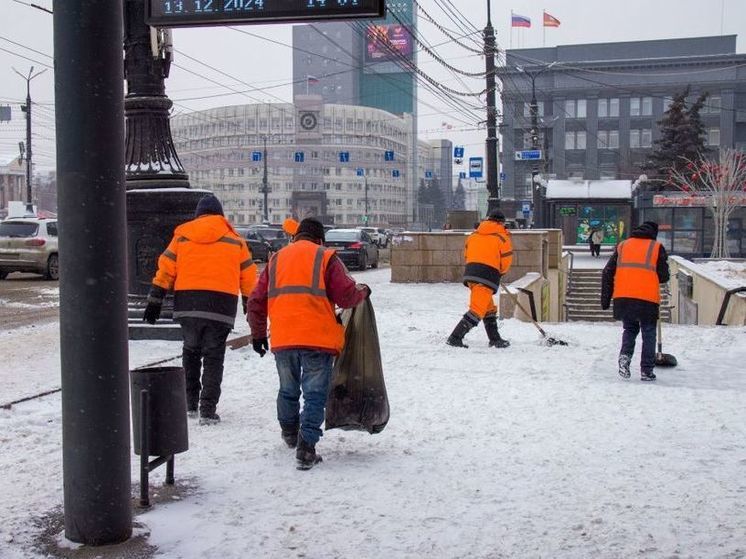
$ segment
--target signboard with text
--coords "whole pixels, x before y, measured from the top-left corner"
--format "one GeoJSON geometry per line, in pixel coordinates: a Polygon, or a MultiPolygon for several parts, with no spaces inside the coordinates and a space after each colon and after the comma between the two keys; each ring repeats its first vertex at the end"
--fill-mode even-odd
{"type": "Polygon", "coordinates": [[[482,178],[483,174],[483,157],[471,157],[469,160],[469,178],[482,178]]]}
{"type": "Polygon", "coordinates": [[[515,160],[543,160],[542,154],[543,155],[541,150],[522,150],[515,152],[515,160]]]}

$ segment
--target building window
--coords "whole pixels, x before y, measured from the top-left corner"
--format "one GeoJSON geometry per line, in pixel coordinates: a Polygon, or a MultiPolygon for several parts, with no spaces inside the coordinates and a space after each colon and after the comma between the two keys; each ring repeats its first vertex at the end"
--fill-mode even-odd
{"type": "Polygon", "coordinates": [[[586,149],[586,131],[567,131],[565,134],[565,150],[582,150],[586,149]]]}
{"type": "MultiPolygon", "coordinates": [[[[537,113],[539,117],[543,117],[545,113],[544,112],[544,101],[537,101],[537,113]]],[[[530,107],[530,103],[523,103],[523,116],[527,118],[531,116],[530,107]]]]}
{"type": "Polygon", "coordinates": [[[664,113],[668,112],[673,102],[673,98],[668,96],[663,98],[663,111],[664,113]]]}
{"type": "Polygon", "coordinates": [[[630,116],[652,116],[652,97],[631,97],[630,100],[630,116]]]}
{"type": "Polygon", "coordinates": [[[619,116],[619,98],[611,98],[609,99],[598,99],[598,118],[611,118],[619,116]]]}
{"type": "Polygon", "coordinates": [[[707,145],[711,146],[720,147],[720,128],[708,128],[707,131],[707,145]]]}
{"type": "Polygon", "coordinates": [[[701,111],[704,114],[720,114],[721,111],[722,101],[720,96],[711,96],[706,99],[701,111]]]}
{"type": "Polygon", "coordinates": [[[619,130],[599,130],[597,138],[597,147],[600,149],[619,149],[619,130]]]}
{"type": "Polygon", "coordinates": [[[600,180],[615,180],[616,178],[616,173],[614,170],[602,169],[600,171],[600,177],[599,175],[600,180]]]}
{"type": "Polygon", "coordinates": [[[652,145],[652,129],[630,129],[630,148],[650,148],[652,145]]]}
{"type": "Polygon", "coordinates": [[[565,100],[565,112],[567,118],[586,118],[586,99],[580,99],[576,100],[565,100]]]}

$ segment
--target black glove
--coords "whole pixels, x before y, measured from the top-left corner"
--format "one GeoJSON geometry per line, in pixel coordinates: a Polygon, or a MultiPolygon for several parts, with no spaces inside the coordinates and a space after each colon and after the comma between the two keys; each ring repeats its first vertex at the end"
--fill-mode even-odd
{"type": "Polygon", "coordinates": [[[269,349],[268,339],[265,337],[260,338],[256,338],[252,337],[252,342],[253,350],[261,356],[259,357],[263,357],[269,349]]]}
{"type": "Polygon", "coordinates": [[[243,313],[245,317],[247,315],[248,307],[248,297],[242,295],[241,300],[243,313]]]}
{"type": "Polygon", "coordinates": [[[156,323],[160,316],[161,312],[161,304],[153,302],[149,302],[146,307],[144,312],[143,321],[148,323],[152,325],[156,323]]]}

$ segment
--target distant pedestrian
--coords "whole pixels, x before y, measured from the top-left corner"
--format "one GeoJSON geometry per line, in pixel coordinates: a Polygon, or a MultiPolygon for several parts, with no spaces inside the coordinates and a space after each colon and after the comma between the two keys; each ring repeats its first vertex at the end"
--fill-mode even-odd
{"type": "Polygon", "coordinates": [[[248,318],[251,328],[254,351],[263,356],[270,349],[267,333],[267,322],[269,318],[271,338],[280,384],[277,400],[277,415],[281,430],[281,437],[290,448],[296,448],[297,469],[309,469],[322,459],[316,452],[315,445],[321,437],[328,391],[334,358],[344,346],[344,328],[335,313],[335,305],[344,308],[353,308],[370,295],[370,288],[363,284],[356,284],[334,250],[323,246],[325,231],[323,226],[317,219],[307,218],[300,223],[292,243],[277,252],[263,271],[248,304],[248,318]],[[305,404],[301,412],[299,401],[302,393],[305,404]]]}
{"type": "Polygon", "coordinates": [[[493,295],[498,292],[501,278],[509,271],[512,261],[512,242],[510,233],[505,227],[505,215],[499,210],[493,210],[485,220],[478,224],[475,231],[467,238],[465,246],[465,257],[466,263],[463,283],[470,288],[470,301],[469,310],[462,318],[446,341],[448,345],[467,348],[462,339],[482,319],[489,339],[489,347],[506,348],[511,344],[500,336],[497,323],[497,308],[493,300],[493,295]]]}
{"type": "Polygon", "coordinates": [[[593,228],[589,235],[588,240],[590,247],[591,255],[594,257],[600,257],[600,251],[601,245],[603,241],[603,233],[601,229],[597,228],[593,228]]]}
{"type": "Polygon", "coordinates": [[[631,378],[630,365],[638,333],[642,332],[641,371],[641,381],[653,381],[657,378],[653,371],[655,363],[656,328],[659,317],[660,295],[660,284],[669,281],[669,268],[665,249],[657,240],[658,226],[655,222],[647,221],[632,230],[630,238],[619,243],[603,270],[601,303],[602,309],[608,309],[613,298],[614,318],[623,321],[622,345],[618,359],[618,373],[623,378],[631,378]]]}
{"type": "Polygon", "coordinates": [[[194,219],[176,227],[172,241],[158,259],[158,269],[152,283],[144,316],[146,322],[154,324],[160,316],[163,299],[168,291],[174,290],[174,320],[180,324],[183,338],[183,365],[186,375],[187,409],[190,416],[196,416],[199,404],[200,424],[218,423],[221,418],[216,412],[221,390],[226,339],[233,326],[237,310],[239,291],[245,309],[247,299],[257,282],[257,269],[244,239],[238,235],[224,216],[221,204],[214,195],[206,195],[198,203],[194,219]]]}

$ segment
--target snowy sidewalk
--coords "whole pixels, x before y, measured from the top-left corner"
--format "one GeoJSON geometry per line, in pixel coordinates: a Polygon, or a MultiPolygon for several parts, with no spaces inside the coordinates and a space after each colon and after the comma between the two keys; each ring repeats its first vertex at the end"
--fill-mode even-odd
{"type": "MultiPolygon", "coordinates": [[[[201,427],[190,421],[190,450],[176,458],[176,479],[189,481],[196,491],[179,501],[158,505],[136,518],[150,530],[149,541],[163,558],[418,558],[746,557],[746,390],[744,328],[702,328],[665,325],[665,351],[678,357],[678,368],[658,371],[658,383],[639,382],[639,347],[632,381],[620,381],[614,368],[622,328],[617,324],[546,324],[548,334],[570,341],[570,347],[545,347],[532,325],[508,319],[500,330],[513,344],[506,350],[490,349],[482,327],[467,335],[468,350],[447,347],[443,341],[466,309],[468,290],[456,284],[391,284],[389,269],[354,274],[372,287],[391,408],[391,422],[380,435],[329,430],[317,446],[325,461],[309,472],[295,471],[293,453],[281,441],[275,417],[276,374],[272,357],[259,358],[249,347],[228,352],[218,427],[201,427]]],[[[0,411],[0,486],[4,497],[0,520],[0,558],[42,558],[32,544],[38,531],[32,521],[62,504],[59,395],[0,411]]],[[[0,336],[0,352],[5,356],[0,381],[52,363],[56,345],[38,363],[17,347],[22,337],[0,336]]],[[[180,353],[178,342],[131,342],[131,366],[180,353]]],[[[153,474],[153,491],[164,480],[162,468],[153,474]]],[[[133,481],[137,479],[137,463],[133,454],[133,481]]]]}

